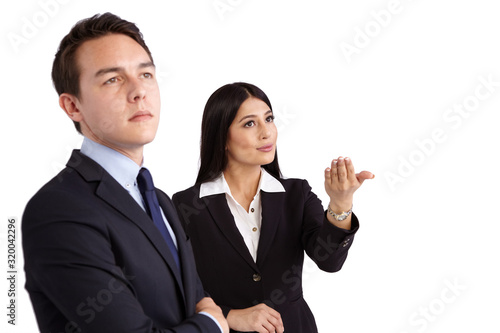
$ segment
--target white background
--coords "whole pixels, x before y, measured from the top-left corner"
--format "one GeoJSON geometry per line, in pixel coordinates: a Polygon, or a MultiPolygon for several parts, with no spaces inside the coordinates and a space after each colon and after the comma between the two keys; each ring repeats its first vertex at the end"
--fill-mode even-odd
{"type": "Polygon", "coordinates": [[[306,261],[304,281],[305,296],[314,313],[321,332],[370,332],[393,333],[436,332],[499,332],[499,284],[498,255],[500,251],[498,205],[500,70],[500,22],[494,0],[309,1],[214,0],[166,1],[87,1],[28,0],[4,2],[0,11],[2,81],[1,159],[0,290],[0,331],[5,332],[37,332],[29,298],[24,289],[20,237],[17,233],[17,326],[7,325],[7,218],[18,217],[17,231],[24,207],[31,196],[64,166],[72,149],[79,147],[82,140],[60,108],[50,77],[53,56],[61,39],[77,20],[108,11],[138,24],[157,64],[162,98],[162,119],[156,140],[146,148],[146,161],[155,176],[156,185],[171,195],[193,184],[197,173],[202,109],[209,95],[223,84],[241,80],[254,83],[267,93],[273,105],[279,130],[279,156],[284,176],[307,179],[323,202],[328,201],[323,188],[323,169],[338,155],[351,156],[358,171],[370,170],[377,178],[366,182],[355,195],[355,211],[362,225],[342,271],[334,274],[323,273],[306,261]],[[456,104],[465,110],[462,116],[452,110],[456,104]],[[355,49],[356,53],[346,54],[341,47],[355,49]],[[440,133],[432,144],[433,132],[440,133]],[[487,86],[481,80],[494,82],[487,86]]]}

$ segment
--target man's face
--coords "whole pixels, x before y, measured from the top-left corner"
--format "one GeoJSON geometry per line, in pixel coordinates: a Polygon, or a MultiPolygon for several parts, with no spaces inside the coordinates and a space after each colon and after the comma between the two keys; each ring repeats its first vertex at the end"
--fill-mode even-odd
{"type": "Polygon", "coordinates": [[[126,154],[137,149],[142,149],[143,145],[151,142],[154,138],[158,127],[160,111],[160,95],[155,73],[155,67],[147,53],[138,43],[128,36],[120,34],[112,34],[85,42],[76,50],[76,61],[80,70],[80,97],[76,99],[75,106],[78,111],[72,119],[80,122],[83,134],[92,140],[126,154]]]}

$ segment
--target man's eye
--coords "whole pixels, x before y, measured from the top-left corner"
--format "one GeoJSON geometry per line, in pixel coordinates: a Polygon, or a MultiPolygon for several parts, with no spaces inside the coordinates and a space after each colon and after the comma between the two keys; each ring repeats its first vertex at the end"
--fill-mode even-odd
{"type": "Polygon", "coordinates": [[[153,75],[150,73],[145,73],[142,75],[146,78],[153,78],[153,75]]]}
{"type": "Polygon", "coordinates": [[[109,84],[114,83],[118,80],[116,79],[118,78],[114,77],[110,79],[105,82],[105,84],[109,84]]]}

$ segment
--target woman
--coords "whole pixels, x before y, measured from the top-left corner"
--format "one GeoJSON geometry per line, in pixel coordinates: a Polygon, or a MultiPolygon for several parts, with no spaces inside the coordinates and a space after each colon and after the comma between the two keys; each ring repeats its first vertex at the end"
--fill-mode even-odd
{"type": "Polygon", "coordinates": [[[282,178],[278,162],[276,147],[277,131],[270,101],[259,87],[245,83],[232,83],[219,88],[208,100],[203,115],[199,174],[194,186],[173,196],[179,215],[192,244],[200,277],[206,290],[222,309],[233,332],[293,332],[310,333],[317,332],[314,318],[302,295],[302,271],[304,252],[324,271],[333,272],[341,269],[359,225],[356,216],[351,213],[353,194],[365,179],[373,178],[372,173],[365,171],[356,175],[350,159],[340,157],[332,161],[331,166],[325,170],[325,188],[330,198],[328,209],[324,211],[320,201],[305,180],[282,178]]]}

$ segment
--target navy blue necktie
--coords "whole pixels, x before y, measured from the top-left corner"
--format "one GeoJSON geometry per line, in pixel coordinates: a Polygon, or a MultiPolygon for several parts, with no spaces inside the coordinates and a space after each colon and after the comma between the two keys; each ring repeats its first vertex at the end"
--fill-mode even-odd
{"type": "Polygon", "coordinates": [[[145,202],[146,210],[154,222],[154,223],[161,233],[167,244],[174,258],[178,268],[180,268],[180,264],[177,249],[163,219],[159,204],[158,199],[156,195],[153,181],[150,172],[145,168],[141,168],[137,178],[138,186],[141,193],[145,202]]]}

